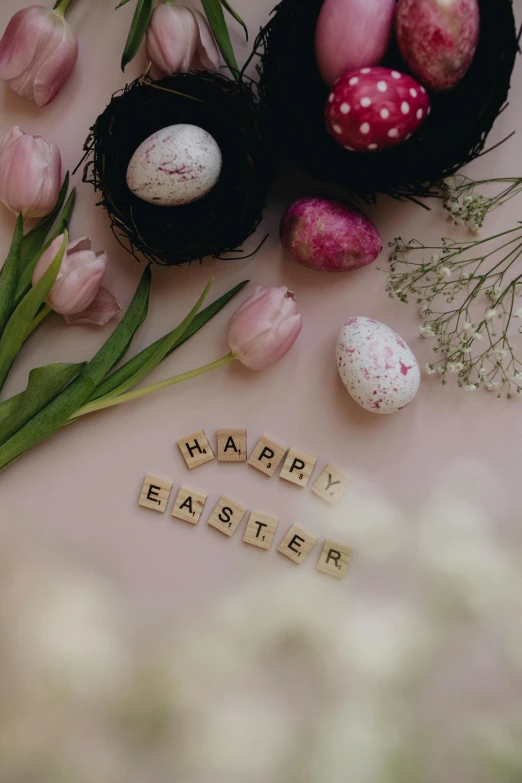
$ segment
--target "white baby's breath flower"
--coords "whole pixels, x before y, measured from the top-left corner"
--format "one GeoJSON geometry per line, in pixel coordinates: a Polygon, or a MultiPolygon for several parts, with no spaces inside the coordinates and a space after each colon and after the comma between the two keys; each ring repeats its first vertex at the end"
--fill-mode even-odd
{"type": "Polygon", "coordinates": [[[469,383],[470,384],[466,384],[464,387],[467,392],[475,392],[478,387],[478,385],[477,384],[469,383]]]}
{"type": "Polygon", "coordinates": [[[434,365],[427,363],[429,364],[425,364],[425,370],[428,375],[432,375],[436,373],[436,369],[434,365]]]}
{"type": "Polygon", "coordinates": [[[500,360],[504,358],[508,355],[508,352],[504,349],[496,349],[495,352],[496,357],[500,360]]]}
{"type": "Polygon", "coordinates": [[[447,266],[443,266],[436,269],[438,277],[442,280],[447,280],[451,277],[452,271],[450,267],[447,266]]]}
{"type": "Polygon", "coordinates": [[[461,372],[464,368],[464,364],[461,362],[450,362],[447,364],[447,368],[449,372],[455,374],[461,372]]]}
{"type": "Polygon", "coordinates": [[[516,318],[522,319],[522,308],[518,308],[514,314],[516,318]]]}
{"type": "Polygon", "coordinates": [[[419,331],[422,337],[427,338],[436,336],[436,335],[431,326],[428,325],[426,326],[419,327],[419,331]]]}
{"type": "Polygon", "coordinates": [[[481,341],[483,340],[483,336],[480,332],[476,332],[471,335],[471,336],[474,340],[481,341]]]}
{"type": "Polygon", "coordinates": [[[465,322],[462,328],[463,328],[463,331],[468,332],[472,332],[474,328],[473,324],[470,322],[465,322]]]}
{"type": "Polygon", "coordinates": [[[434,254],[431,259],[431,262],[434,264],[438,264],[440,261],[441,260],[440,255],[436,254],[434,254]]]}
{"type": "Polygon", "coordinates": [[[521,380],[522,378],[522,372],[518,371],[515,371],[514,375],[514,379],[517,380],[521,380]]]}
{"type": "Polygon", "coordinates": [[[485,319],[488,320],[492,320],[497,314],[497,310],[493,308],[490,308],[486,310],[485,315],[485,319]]]}
{"type": "Polygon", "coordinates": [[[494,380],[490,381],[486,384],[486,389],[489,391],[495,391],[499,388],[499,384],[497,381],[494,380]]]}

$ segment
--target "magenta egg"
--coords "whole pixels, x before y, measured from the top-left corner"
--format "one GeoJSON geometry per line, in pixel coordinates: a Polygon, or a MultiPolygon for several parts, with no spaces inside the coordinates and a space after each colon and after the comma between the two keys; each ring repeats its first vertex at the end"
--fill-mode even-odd
{"type": "Polygon", "coordinates": [[[438,92],[453,89],[463,78],[471,65],[478,44],[480,23],[478,1],[474,0],[398,0],[396,17],[396,29],[397,41],[402,55],[412,72],[430,91],[438,92]]]}
{"type": "Polygon", "coordinates": [[[333,272],[346,272],[372,263],[383,249],[379,233],[371,220],[358,209],[338,200],[314,197],[306,197],[296,200],[286,211],[280,223],[280,237],[282,245],[291,257],[303,265],[320,271],[333,272]]]}
{"type": "Polygon", "coordinates": [[[430,100],[425,88],[410,76],[395,70],[379,67],[359,69],[344,75],[333,87],[326,102],[325,117],[327,130],[335,141],[350,151],[365,152],[378,152],[397,145],[409,139],[425,121],[430,112],[430,100]]]}

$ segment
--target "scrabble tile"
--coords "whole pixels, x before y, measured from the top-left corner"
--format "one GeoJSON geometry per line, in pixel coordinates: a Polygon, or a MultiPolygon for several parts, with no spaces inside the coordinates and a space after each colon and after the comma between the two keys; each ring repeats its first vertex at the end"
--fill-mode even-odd
{"type": "Polygon", "coordinates": [[[207,495],[198,492],[182,486],[179,491],[175,500],[173,509],[172,516],[176,518],[190,523],[195,525],[198,523],[206,501],[207,495]]]}
{"type": "Polygon", "coordinates": [[[249,459],[248,464],[270,477],[274,475],[274,473],[280,464],[286,453],[287,449],[280,444],[264,435],[257,444],[249,459]]]}
{"type": "Polygon", "coordinates": [[[265,550],[269,550],[272,544],[275,533],[279,520],[276,518],[253,511],[250,515],[245,532],[243,542],[256,546],[265,550]]]}
{"type": "Polygon", "coordinates": [[[328,464],[321,475],[312,487],[312,491],[331,505],[335,505],[341,500],[352,481],[350,477],[332,465],[328,464]]]}
{"type": "Polygon", "coordinates": [[[307,557],[317,540],[316,538],[296,525],[293,525],[289,530],[280,545],[278,551],[296,563],[300,564],[305,561],[307,557]]]}
{"type": "Polygon", "coordinates": [[[177,444],[182,454],[189,469],[195,468],[205,463],[214,459],[214,455],[207,439],[203,431],[198,431],[189,436],[178,441],[177,444]]]}
{"type": "Polygon", "coordinates": [[[318,570],[340,579],[346,575],[353,554],[353,550],[350,547],[331,540],[326,540],[317,567],[318,570]]]}
{"type": "Polygon", "coordinates": [[[226,496],[222,496],[215,508],[208,522],[209,525],[219,530],[228,536],[232,535],[243,518],[247,509],[240,504],[226,496]]]}
{"type": "Polygon", "coordinates": [[[246,429],[222,429],[217,431],[218,457],[218,461],[223,462],[241,462],[246,461],[247,457],[246,429]]]}
{"type": "Polygon", "coordinates": [[[139,501],[139,505],[143,507],[155,510],[162,513],[166,510],[172,487],[172,482],[162,479],[147,475],[144,481],[139,501]]]}
{"type": "Polygon", "coordinates": [[[280,478],[293,483],[301,487],[306,487],[316,463],[316,458],[295,448],[291,448],[288,453],[284,464],[280,474],[280,478]]]}

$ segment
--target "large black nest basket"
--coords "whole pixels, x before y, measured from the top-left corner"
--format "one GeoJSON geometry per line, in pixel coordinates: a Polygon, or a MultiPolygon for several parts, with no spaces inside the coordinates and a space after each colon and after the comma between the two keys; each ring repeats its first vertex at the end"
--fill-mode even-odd
{"type": "MultiPolygon", "coordinates": [[[[511,0],[480,0],[481,26],[479,45],[472,65],[462,82],[452,91],[431,96],[432,110],[430,117],[412,139],[390,150],[372,154],[348,152],[334,142],[324,128],[324,106],[328,93],[316,66],[314,50],[314,33],[323,0],[283,0],[274,10],[272,18],[257,38],[256,49],[261,57],[261,85],[264,98],[267,125],[280,153],[295,161],[304,171],[316,179],[340,185],[368,200],[373,200],[377,192],[400,198],[426,195],[438,181],[454,173],[481,153],[493,124],[506,102],[518,44],[511,0]]],[[[409,71],[393,43],[382,65],[405,72],[409,71]]]]}
{"type": "Polygon", "coordinates": [[[146,78],[139,78],[114,97],[95,123],[85,144],[87,162],[84,171],[84,181],[90,182],[101,195],[101,203],[109,214],[113,231],[119,242],[135,256],[138,252],[149,261],[167,265],[177,265],[207,256],[220,257],[233,251],[242,254],[241,245],[255,230],[262,218],[266,196],[274,175],[273,156],[264,141],[260,127],[259,100],[253,84],[246,80],[237,81],[217,73],[200,72],[172,76],[156,82],[146,78]],[[214,137],[222,153],[222,170],[217,186],[201,200],[183,206],[167,207],[146,203],[132,194],[126,183],[126,171],[131,158],[138,146],[155,131],[178,123],[188,123],[204,128],[214,137]]]}

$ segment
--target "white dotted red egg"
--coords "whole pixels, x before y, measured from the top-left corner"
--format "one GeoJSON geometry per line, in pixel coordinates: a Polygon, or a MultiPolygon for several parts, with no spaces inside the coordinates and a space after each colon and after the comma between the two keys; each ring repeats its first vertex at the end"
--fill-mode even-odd
{"type": "Polygon", "coordinates": [[[425,88],[409,75],[382,67],[374,67],[360,69],[346,74],[336,82],[327,100],[325,112],[326,125],[329,133],[339,144],[352,151],[363,152],[374,152],[386,149],[406,141],[416,132],[426,119],[430,112],[430,100],[425,88]]]}

